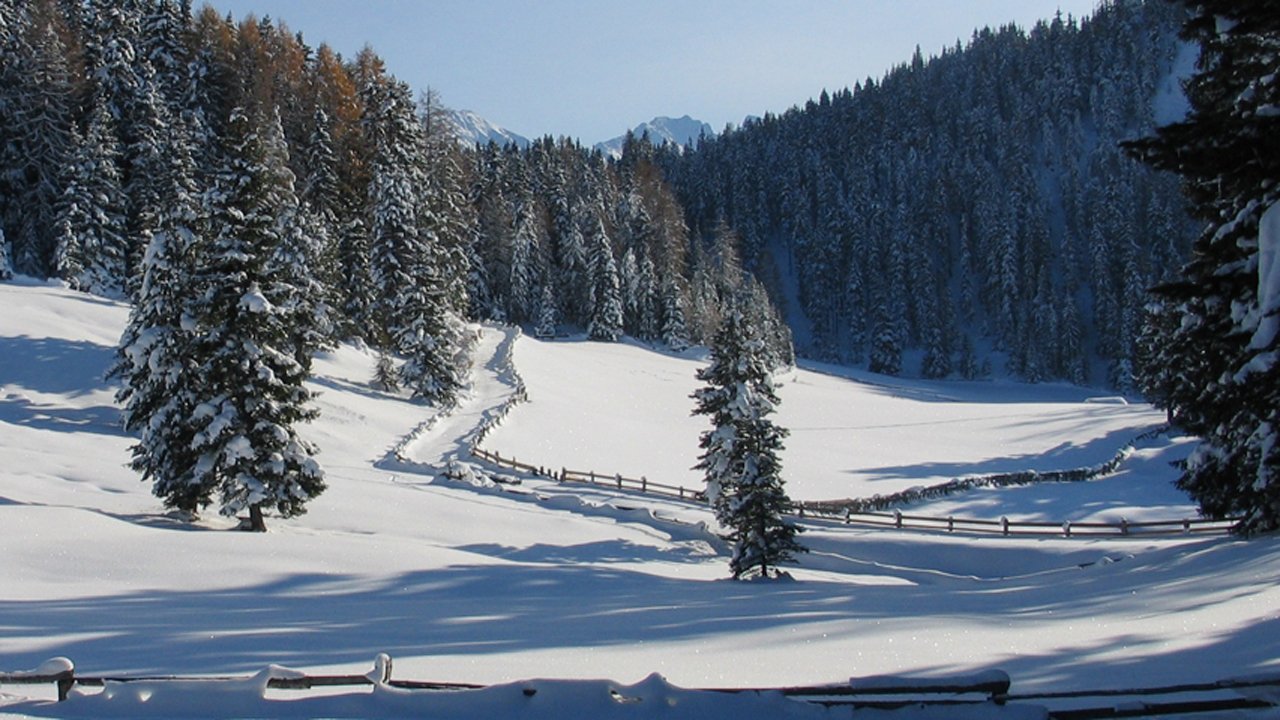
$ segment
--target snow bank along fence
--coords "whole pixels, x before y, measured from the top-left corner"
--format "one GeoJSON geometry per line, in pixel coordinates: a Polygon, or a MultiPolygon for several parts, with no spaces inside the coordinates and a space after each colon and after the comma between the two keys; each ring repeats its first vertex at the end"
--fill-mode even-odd
{"type": "MultiPolygon", "coordinates": [[[[920,678],[889,676],[853,678],[846,684],[765,688],[711,688],[694,691],[731,694],[773,692],[796,701],[831,707],[891,709],[926,706],[1000,707],[1010,703],[1042,711],[1050,720],[1106,720],[1112,718],[1181,715],[1205,712],[1276,708],[1280,674],[1266,675],[1204,683],[1156,687],[1012,694],[1010,678],[1004,671],[992,670],[969,675],[938,678],[920,678]]],[[[74,687],[106,687],[110,684],[143,683],[167,683],[192,692],[198,686],[223,687],[233,683],[244,687],[255,683],[263,689],[306,691],[315,688],[386,686],[413,691],[462,692],[487,688],[479,684],[392,679],[392,658],[380,653],[371,671],[361,675],[312,675],[274,665],[253,676],[219,677],[198,676],[118,677],[76,675],[73,662],[65,658],[55,658],[30,671],[0,673],[0,685],[55,684],[59,702],[68,700],[74,687]]],[[[631,704],[646,700],[609,689],[615,702],[631,704]]],[[[539,693],[536,680],[525,683],[521,693],[530,699],[539,693]]]]}

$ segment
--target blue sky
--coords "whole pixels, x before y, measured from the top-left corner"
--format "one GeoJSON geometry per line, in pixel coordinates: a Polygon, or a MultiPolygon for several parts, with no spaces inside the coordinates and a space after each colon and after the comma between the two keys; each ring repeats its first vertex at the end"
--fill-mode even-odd
{"type": "Polygon", "coordinates": [[[385,59],[391,72],[417,89],[435,88],[450,107],[473,110],[495,123],[527,136],[568,135],[589,143],[608,139],[656,115],[692,115],[719,130],[748,116],[783,111],[828,89],[843,88],[909,59],[917,44],[929,56],[960,39],[967,41],[975,28],[1015,22],[1025,27],[1058,11],[1078,17],[1090,14],[1097,0],[630,0],[320,0],[210,0],[212,6],[239,19],[249,13],[281,20],[315,47],[323,41],[349,58],[367,42],[385,59]]]}

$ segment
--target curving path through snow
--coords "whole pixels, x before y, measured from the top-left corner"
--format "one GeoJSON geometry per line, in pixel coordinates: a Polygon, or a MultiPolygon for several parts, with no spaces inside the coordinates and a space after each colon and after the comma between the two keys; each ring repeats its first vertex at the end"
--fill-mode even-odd
{"type": "Polygon", "coordinates": [[[519,393],[519,383],[510,359],[513,345],[521,333],[518,328],[504,326],[484,325],[474,351],[471,386],[454,409],[434,415],[413,431],[389,454],[399,461],[437,469],[443,468],[452,460],[466,457],[479,437],[500,418],[519,393]]]}

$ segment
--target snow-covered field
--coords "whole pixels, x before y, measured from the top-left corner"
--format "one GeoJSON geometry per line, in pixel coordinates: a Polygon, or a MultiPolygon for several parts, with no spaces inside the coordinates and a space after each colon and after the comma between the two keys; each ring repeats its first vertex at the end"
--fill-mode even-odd
{"type": "MultiPolygon", "coordinates": [[[[52,656],[70,657],[82,675],[253,674],[273,663],[314,672],[365,673],[379,651],[394,656],[396,678],[506,684],[468,704],[461,696],[426,707],[385,688],[347,706],[261,700],[252,683],[236,692],[233,713],[344,717],[461,716],[568,717],[577,709],[596,717],[719,716],[774,716],[782,705],[799,718],[819,711],[775,698],[715,702],[646,677],[655,672],[680,688],[815,684],[874,674],[960,674],[998,668],[1011,674],[1015,692],[1195,682],[1280,669],[1280,549],[1275,538],[1012,539],[866,530],[816,523],[801,538],[812,550],[793,571],[795,582],[728,582],[726,556],[697,507],[533,481],[508,490],[444,481],[425,469],[460,453],[460,441],[511,394],[497,359],[513,337],[508,331],[485,328],[470,398],[453,416],[432,421],[435,410],[369,389],[374,355],[346,345],[315,363],[322,418],[304,430],[320,446],[330,488],[297,520],[270,519],[267,535],[230,532],[231,521],[212,515],[193,527],[172,520],[125,465],[131,440],[120,432],[110,384],[101,379],[128,312],[123,306],[42,283],[0,283],[0,660],[0,671],[31,669],[52,656]],[[663,705],[610,701],[601,684],[539,682],[534,704],[517,691],[531,678],[612,679],[663,705]]],[[[793,430],[783,462],[792,495],[809,500],[861,496],[975,473],[1095,465],[1162,418],[1146,406],[1083,402],[1090,394],[1073,388],[995,383],[923,383],[799,371],[784,377],[779,423],[793,430]]],[[[538,464],[614,472],[689,485],[703,419],[688,416],[697,362],[623,345],[520,340],[513,355],[530,395],[486,441],[486,447],[538,464]]],[[[1144,444],[1116,475],[1085,484],[1044,485],[956,496],[912,511],[1051,519],[1172,519],[1190,512],[1189,502],[1169,487],[1186,442],[1144,444]]],[[[87,695],[62,704],[48,702],[52,688],[0,686],[0,710],[39,716],[216,716],[216,696],[178,705],[87,695]]]]}

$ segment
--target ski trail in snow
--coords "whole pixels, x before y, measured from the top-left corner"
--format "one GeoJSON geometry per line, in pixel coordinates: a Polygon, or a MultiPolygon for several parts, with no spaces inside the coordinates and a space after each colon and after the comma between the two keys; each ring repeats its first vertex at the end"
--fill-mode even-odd
{"type": "Polygon", "coordinates": [[[470,388],[454,409],[436,414],[409,434],[387,460],[397,460],[432,469],[442,469],[451,460],[466,456],[474,439],[516,392],[516,386],[503,362],[520,332],[515,328],[485,325],[475,349],[470,388]]]}

